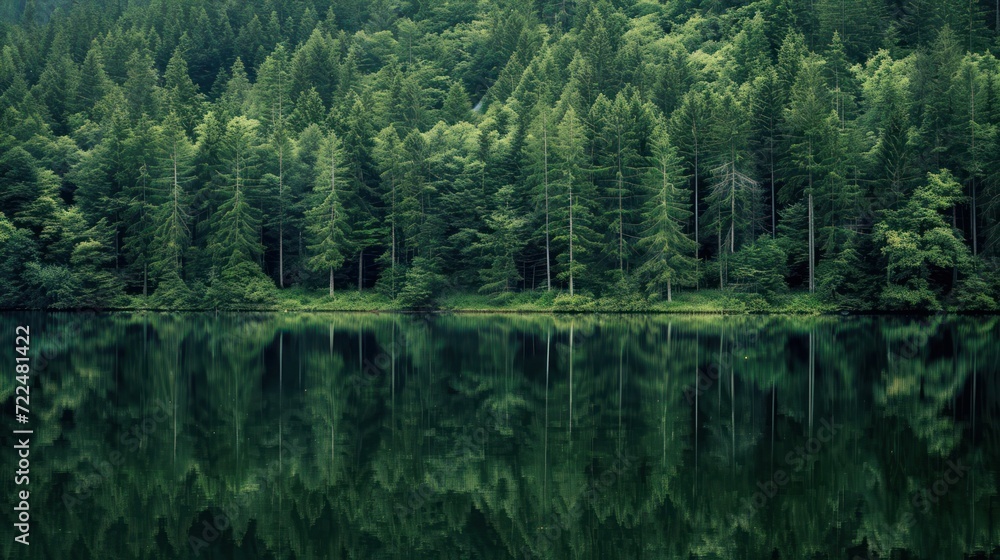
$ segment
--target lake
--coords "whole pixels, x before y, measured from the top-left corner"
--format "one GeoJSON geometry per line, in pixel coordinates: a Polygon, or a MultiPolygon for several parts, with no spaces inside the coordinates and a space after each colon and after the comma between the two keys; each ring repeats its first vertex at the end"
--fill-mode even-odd
{"type": "Polygon", "coordinates": [[[4,539],[3,557],[135,559],[212,558],[483,558],[828,559],[985,557],[1000,553],[1000,506],[997,465],[1000,459],[1000,317],[827,317],[612,315],[199,314],[7,314],[0,315],[3,363],[13,365],[15,326],[30,325],[32,368],[29,423],[15,424],[14,367],[4,367],[3,500],[10,529],[18,490],[30,489],[30,547],[4,539]],[[30,485],[15,486],[15,429],[31,429],[30,485]]]}

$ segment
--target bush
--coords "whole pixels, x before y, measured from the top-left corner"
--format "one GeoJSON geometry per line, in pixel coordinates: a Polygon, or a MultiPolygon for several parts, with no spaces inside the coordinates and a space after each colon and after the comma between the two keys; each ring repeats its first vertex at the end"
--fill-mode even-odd
{"type": "Polygon", "coordinates": [[[412,266],[406,272],[405,283],[398,297],[399,304],[405,308],[414,309],[426,308],[433,306],[437,296],[446,283],[445,277],[438,272],[437,268],[433,262],[422,257],[418,257],[413,260],[412,266]]]}
{"type": "Polygon", "coordinates": [[[81,303],[78,297],[82,287],[80,282],[76,275],[67,267],[55,265],[42,265],[33,262],[26,265],[26,276],[32,292],[25,306],[38,307],[49,307],[54,309],[79,307],[81,303]]]}
{"type": "Polygon", "coordinates": [[[589,295],[577,294],[571,296],[565,293],[563,293],[554,298],[553,306],[556,310],[565,311],[593,311],[596,307],[596,303],[593,297],[589,295]]]}
{"type": "Polygon", "coordinates": [[[214,278],[206,294],[206,306],[210,308],[241,308],[273,305],[276,300],[275,287],[273,283],[260,269],[255,263],[244,261],[232,266],[225,268],[219,276],[214,278]]]}
{"type": "Polygon", "coordinates": [[[787,255],[775,240],[763,234],[757,241],[743,248],[732,256],[730,263],[730,278],[735,284],[734,288],[740,291],[757,293],[769,296],[785,292],[787,288],[785,282],[787,255]]]}
{"type": "Polygon", "coordinates": [[[972,275],[963,280],[959,285],[955,293],[955,298],[959,309],[965,311],[992,311],[997,309],[996,302],[990,293],[991,288],[987,281],[979,275],[972,275]]]}
{"type": "Polygon", "coordinates": [[[921,310],[938,309],[940,306],[934,293],[925,279],[912,279],[905,284],[892,284],[885,287],[880,295],[880,302],[886,309],[905,310],[921,310]]]}
{"type": "Polygon", "coordinates": [[[196,297],[181,278],[175,270],[167,274],[167,276],[161,279],[156,289],[150,298],[149,302],[152,307],[163,309],[189,309],[197,306],[196,297]]]}

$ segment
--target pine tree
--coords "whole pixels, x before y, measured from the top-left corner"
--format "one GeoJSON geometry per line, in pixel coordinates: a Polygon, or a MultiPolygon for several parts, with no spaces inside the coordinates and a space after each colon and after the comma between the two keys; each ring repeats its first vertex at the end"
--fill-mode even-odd
{"type": "Polygon", "coordinates": [[[772,67],[768,67],[753,81],[750,93],[751,130],[750,145],[756,155],[758,174],[767,185],[769,206],[769,228],[772,238],[777,234],[777,159],[780,151],[782,114],[786,97],[785,93],[781,88],[776,70],[772,67]]]}
{"type": "Polygon", "coordinates": [[[155,160],[154,148],[159,142],[149,120],[141,119],[126,143],[125,161],[128,167],[137,171],[135,178],[129,181],[123,192],[125,199],[125,237],[124,248],[135,273],[141,275],[141,284],[144,297],[148,295],[150,264],[154,258],[152,244],[155,229],[154,214],[159,202],[154,184],[154,175],[153,168],[155,160]]]}
{"type": "Polygon", "coordinates": [[[80,71],[80,79],[76,91],[76,97],[74,105],[75,112],[82,113],[92,117],[94,108],[107,92],[111,84],[105,71],[101,51],[95,40],[87,54],[80,71]]]}
{"type": "Polygon", "coordinates": [[[158,76],[151,57],[148,53],[135,50],[126,63],[127,78],[123,87],[130,118],[133,122],[137,122],[143,114],[153,119],[158,116],[156,101],[156,95],[158,76]]]}
{"type": "Polygon", "coordinates": [[[548,96],[541,96],[538,102],[535,119],[525,145],[528,172],[527,177],[532,187],[532,196],[536,210],[542,216],[538,219],[539,225],[537,235],[544,238],[546,290],[552,290],[552,220],[555,191],[554,154],[553,150],[556,131],[553,112],[549,105],[548,96]]]}
{"type": "Polygon", "coordinates": [[[441,112],[441,116],[444,121],[449,124],[454,124],[458,122],[471,120],[471,104],[463,86],[460,81],[453,81],[447,93],[441,112]]]}
{"type": "Polygon", "coordinates": [[[846,180],[845,161],[845,136],[841,134],[837,114],[830,110],[830,92],[822,76],[822,60],[808,59],[803,65],[792,91],[790,104],[785,113],[785,132],[788,142],[784,185],[777,195],[786,205],[801,197],[805,199],[808,223],[809,290],[815,291],[816,249],[817,223],[820,227],[819,234],[825,256],[837,254],[847,239],[846,212],[856,208],[857,187],[846,180]]]}
{"type": "Polygon", "coordinates": [[[515,190],[509,185],[501,188],[495,195],[495,209],[485,220],[488,231],[477,233],[478,241],[472,244],[467,251],[478,255],[481,263],[480,272],[481,286],[479,292],[492,294],[509,292],[522,280],[515,258],[525,243],[521,234],[528,220],[517,215],[513,206],[515,190]]]}
{"type": "Polygon", "coordinates": [[[358,290],[363,290],[367,249],[379,246],[384,234],[385,228],[379,214],[380,201],[377,193],[378,175],[373,158],[374,142],[374,134],[364,101],[358,95],[352,95],[353,101],[348,112],[343,121],[343,146],[353,194],[351,204],[353,215],[351,219],[353,230],[352,240],[358,252],[358,290]]]}
{"type": "Polygon", "coordinates": [[[401,142],[395,128],[391,125],[381,131],[376,138],[372,153],[381,174],[381,196],[385,210],[387,226],[387,251],[380,259],[384,266],[383,282],[388,284],[388,291],[394,298],[397,294],[398,286],[397,266],[400,261],[401,221],[400,217],[401,187],[404,171],[401,142]]]}
{"type": "Polygon", "coordinates": [[[563,269],[556,277],[567,282],[570,296],[574,296],[577,282],[587,277],[589,257],[594,248],[596,234],[593,230],[593,211],[591,205],[594,199],[593,185],[586,177],[585,135],[583,126],[574,109],[569,106],[558,126],[553,148],[557,161],[555,182],[559,191],[558,202],[558,226],[553,241],[565,248],[557,258],[563,269]]]}
{"type": "Polygon", "coordinates": [[[68,132],[68,118],[70,110],[75,106],[74,101],[76,97],[80,78],[79,70],[68,53],[54,54],[49,58],[36,86],[37,97],[47,108],[52,118],[53,131],[57,134],[64,134],[68,132]]]}
{"type": "Polygon", "coordinates": [[[612,102],[600,95],[592,110],[592,120],[596,126],[595,140],[597,152],[595,174],[602,189],[601,198],[610,202],[603,220],[609,225],[607,252],[616,256],[619,274],[623,277],[631,263],[632,242],[637,236],[635,231],[641,220],[637,193],[645,163],[643,159],[644,141],[650,134],[650,121],[649,111],[635,90],[620,91],[612,102]]]}
{"type": "Polygon", "coordinates": [[[700,187],[703,166],[705,165],[705,152],[711,125],[711,115],[708,98],[706,92],[690,91],[682,98],[680,106],[674,111],[670,121],[670,135],[684,160],[686,168],[686,174],[690,177],[693,194],[694,238],[697,246],[696,257],[700,254],[700,187]]]}
{"type": "Polygon", "coordinates": [[[749,167],[748,145],[749,117],[745,108],[729,91],[713,94],[714,117],[711,129],[711,148],[714,156],[709,194],[706,198],[707,206],[701,223],[716,235],[716,256],[719,266],[719,289],[725,286],[725,274],[729,256],[735,253],[743,241],[752,241],[763,228],[763,217],[759,207],[760,196],[759,183],[746,173],[749,167]]]}
{"type": "Polygon", "coordinates": [[[290,117],[288,122],[291,132],[297,133],[303,130],[311,124],[317,124],[324,128],[326,114],[326,110],[315,88],[310,88],[302,93],[295,102],[295,108],[290,117]]]}
{"type": "Polygon", "coordinates": [[[255,263],[263,250],[259,236],[260,219],[250,203],[252,177],[258,160],[259,142],[257,134],[258,122],[244,117],[235,117],[227,123],[224,141],[226,171],[222,177],[228,190],[228,198],[219,207],[215,215],[214,233],[209,248],[214,263],[222,269],[223,273],[228,269],[236,269],[248,263],[255,263]]]}
{"type": "Polygon", "coordinates": [[[189,199],[188,191],[193,171],[193,148],[187,138],[179,118],[171,113],[158,130],[157,160],[155,166],[156,180],[160,203],[154,213],[156,226],[152,243],[153,259],[150,264],[153,275],[160,281],[175,274],[183,279],[183,257],[191,241],[189,199]]]}
{"type": "Polygon", "coordinates": [[[248,114],[250,110],[250,104],[252,87],[241,59],[237,58],[233,64],[221,96],[217,103],[220,108],[221,115],[227,118],[248,114]]]}
{"type": "Polygon", "coordinates": [[[337,90],[339,69],[339,58],[333,38],[318,29],[313,29],[307,41],[294,53],[290,62],[289,75],[290,96],[297,97],[310,88],[315,88],[324,104],[331,107],[335,100],[334,95],[337,90]]]}
{"type": "Polygon", "coordinates": [[[310,256],[307,261],[308,268],[316,272],[327,272],[329,279],[329,296],[334,296],[334,273],[344,262],[346,253],[349,247],[347,239],[349,228],[345,209],[341,201],[342,192],[338,192],[349,176],[344,165],[344,156],[340,141],[334,133],[330,133],[324,143],[317,161],[317,180],[313,193],[313,201],[306,213],[306,228],[310,242],[308,246],[310,256]]]}
{"type": "Polygon", "coordinates": [[[637,273],[646,283],[646,289],[651,294],[661,294],[662,287],[666,287],[667,301],[672,301],[672,286],[693,284],[696,278],[696,243],[683,232],[690,215],[690,192],[685,186],[682,164],[670,140],[665,123],[660,123],[655,129],[651,142],[650,166],[644,177],[644,185],[647,195],[644,206],[642,235],[638,243],[645,251],[645,258],[637,273]]]}
{"type": "Polygon", "coordinates": [[[164,101],[162,105],[164,112],[176,114],[187,134],[192,134],[203,112],[201,107],[202,97],[198,91],[198,87],[190,78],[184,53],[179,46],[174,52],[166,68],[164,76],[164,101]]]}
{"type": "Polygon", "coordinates": [[[288,196],[285,179],[286,160],[289,155],[289,135],[288,118],[293,110],[291,99],[291,82],[289,76],[289,63],[287,53],[283,45],[279,44],[258,70],[258,79],[253,91],[255,113],[265,123],[264,132],[272,148],[270,152],[274,154],[277,180],[276,206],[274,214],[267,222],[268,226],[277,224],[278,264],[279,287],[284,288],[285,279],[284,260],[288,196]]]}

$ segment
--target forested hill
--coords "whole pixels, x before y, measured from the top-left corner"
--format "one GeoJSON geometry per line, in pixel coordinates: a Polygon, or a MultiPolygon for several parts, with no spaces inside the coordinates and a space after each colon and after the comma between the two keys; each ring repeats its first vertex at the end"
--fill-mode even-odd
{"type": "Polygon", "coordinates": [[[1000,63],[995,56],[999,17],[995,3],[963,0],[557,1],[498,0],[430,2],[383,0],[80,0],[72,3],[27,0],[0,30],[0,306],[70,307],[111,306],[208,307],[272,302],[283,294],[373,290],[405,307],[431,305],[442,292],[533,293],[542,298],[622,297],[642,305],[703,288],[774,297],[788,290],[813,291],[817,299],[852,309],[995,309],[1000,289],[1000,63]]]}

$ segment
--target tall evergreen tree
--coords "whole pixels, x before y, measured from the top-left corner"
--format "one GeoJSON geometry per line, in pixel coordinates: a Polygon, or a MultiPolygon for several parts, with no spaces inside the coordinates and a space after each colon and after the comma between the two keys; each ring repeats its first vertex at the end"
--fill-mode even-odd
{"type": "Polygon", "coordinates": [[[259,122],[243,117],[235,117],[228,122],[224,139],[225,155],[225,171],[222,177],[227,189],[227,198],[219,207],[216,213],[212,239],[209,248],[214,263],[224,271],[248,264],[255,265],[263,249],[260,240],[260,217],[251,204],[251,187],[258,164],[260,145],[258,134],[259,122]]]}
{"type": "Polygon", "coordinates": [[[581,279],[589,278],[588,264],[595,248],[594,215],[592,206],[594,198],[593,184],[586,178],[587,162],[585,147],[586,140],[583,125],[573,108],[568,107],[559,124],[553,148],[558,161],[555,182],[559,190],[557,231],[553,240],[564,248],[557,259],[562,269],[556,277],[567,282],[570,296],[575,295],[576,285],[581,279]]]}
{"type": "Polygon", "coordinates": [[[154,211],[156,225],[152,244],[153,248],[152,272],[159,281],[174,275],[183,278],[183,258],[191,240],[189,200],[189,192],[193,169],[194,149],[187,138],[179,118],[171,113],[158,131],[157,160],[155,166],[156,180],[160,196],[159,208],[154,211]]]}
{"type": "Polygon", "coordinates": [[[690,193],[686,187],[681,161],[670,141],[665,124],[661,122],[655,130],[651,142],[650,166],[644,177],[644,185],[647,195],[644,206],[642,235],[639,242],[645,253],[644,261],[637,271],[638,275],[645,280],[647,291],[651,294],[660,294],[665,285],[667,301],[672,301],[673,285],[690,285],[694,283],[696,271],[695,242],[685,234],[685,226],[690,216],[690,193]]]}
{"type": "Polygon", "coordinates": [[[335,282],[334,273],[342,265],[349,248],[348,241],[349,229],[346,212],[341,200],[342,192],[337,192],[349,176],[344,163],[344,155],[340,141],[334,133],[330,133],[324,142],[316,162],[317,170],[317,180],[313,193],[313,202],[306,214],[306,228],[309,235],[309,256],[307,263],[311,271],[328,273],[329,296],[334,296],[335,282]]]}

